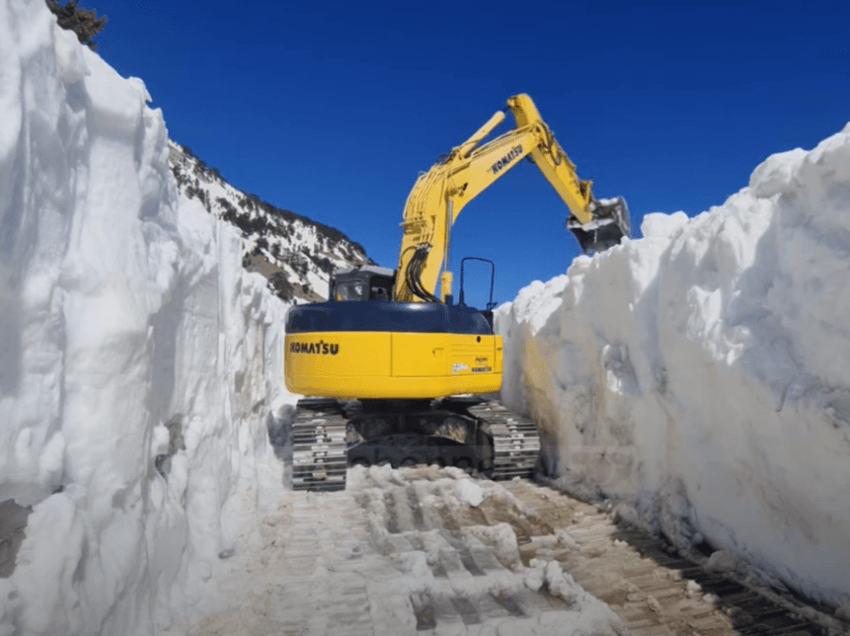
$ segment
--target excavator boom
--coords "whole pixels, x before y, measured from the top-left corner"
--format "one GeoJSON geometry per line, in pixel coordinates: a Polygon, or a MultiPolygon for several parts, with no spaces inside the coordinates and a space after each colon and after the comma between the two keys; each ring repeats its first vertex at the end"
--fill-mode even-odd
{"type": "Polygon", "coordinates": [[[500,110],[466,141],[453,150],[418,179],[407,199],[402,221],[403,233],[394,297],[398,300],[413,302],[445,301],[451,293],[452,274],[447,271],[451,228],[464,206],[527,157],[536,165],[570,210],[567,227],[576,237],[584,252],[599,252],[619,243],[622,238],[630,235],[628,210],[624,199],[597,200],[592,193],[592,182],[580,179],[573,164],[556,140],[528,95],[520,94],[509,99],[507,105],[516,122],[515,128],[488,142],[482,143],[506,117],[500,110]],[[441,299],[436,297],[437,282],[442,268],[441,299]]]}

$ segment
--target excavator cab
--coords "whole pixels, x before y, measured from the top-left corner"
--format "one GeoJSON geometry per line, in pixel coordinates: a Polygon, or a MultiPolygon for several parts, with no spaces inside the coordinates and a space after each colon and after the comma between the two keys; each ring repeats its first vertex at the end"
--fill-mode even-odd
{"type": "Polygon", "coordinates": [[[395,281],[395,271],[388,268],[373,266],[363,266],[341,270],[330,280],[329,299],[337,301],[392,300],[395,281]]]}

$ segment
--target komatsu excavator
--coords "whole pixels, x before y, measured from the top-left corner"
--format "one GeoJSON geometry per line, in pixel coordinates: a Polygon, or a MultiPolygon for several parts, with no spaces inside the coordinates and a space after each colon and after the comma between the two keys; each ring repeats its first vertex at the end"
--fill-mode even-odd
{"type": "Polygon", "coordinates": [[[286,317],[285,380],[288,391],[311,397],[298,402],[292,428],[294,489],[342,490],[348,465],[436,463],[461,467],[497,479],[532,475],[541,445],[533,423],[482,397],[501,390],[503,342],[493,331],[492,298],[484,310],[467,307],[463,301],[463,261],[459,302],[454,303],[449,265],[450,231],[462,208],[526,157],[536,165],[570,210],[566,224],[585,252],[600,252],[630,235],[628,210],[624,199],[596,200],[589,181],[582,180],[527,94],[510,97],[507,104],[516,122],[515,128],[484,143],[506,116],[501,110],[467,140],[441,159],[416,181],[404,207],[402,241],[397,270],[369,266],[338,272],[330,283],[330,301],[292,307],[286,317]]]}

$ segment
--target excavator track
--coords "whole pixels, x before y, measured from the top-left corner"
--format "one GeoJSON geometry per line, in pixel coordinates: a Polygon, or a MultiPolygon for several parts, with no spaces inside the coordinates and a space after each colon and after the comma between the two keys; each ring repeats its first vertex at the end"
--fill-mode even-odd
{"type": "Polygon", "coordinates": [[[357,432],[355,424],[365,417],[359,406],[332,399],[312,399],[300,400],[292,426],[293,454],[293,489],[320,491],[341,490],[345,488],[346,468],[350,464],[388,463],[394,467],[436,463],[461,467],[496,480],[533,477],[540,449],[540,442],[534,422],[512,412],[496,401],[484,401],[472,398],[449,398],[435,401],[430,410],[413,410],[381,411],[378,423],[399,418],[399,426],[383,429],[383,434],[365,439],[357,432]],[[429,420],[433,429],[430,437],[410,428],[403,423],[415,416],[429,420]],[[467,439],[466,445],[457,443],[461,439],[467,439]]]}
{"type": "Polygon", "coordinates": [[[292,441],[293,457],[292,472],[293,490],[332,491],[345,489],[347,465],[346,428],[346,421],[336,400],[323,400],[310,399],[299,401],[295,417],[292,423],[292,441]]]}
{"type": "Polygon", "coordinates": [[[485,421],[489,424],[494,446],[493,471],[489,478],[495,480],[509,480],[517,477],[532,478],[540,450],[540,440],[535,424],[530,419],[517,415],[496,401],[489,401],[469,408],[469,412],[474,416],[485,421]]]}

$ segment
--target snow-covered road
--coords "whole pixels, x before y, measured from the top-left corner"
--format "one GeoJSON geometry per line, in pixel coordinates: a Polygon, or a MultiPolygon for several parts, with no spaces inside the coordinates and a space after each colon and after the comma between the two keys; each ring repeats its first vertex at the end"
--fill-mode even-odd
{"type": "Polygon", "coordinates": [[[328,493],[289,492],[280,508],[263,521],[260,535],[236,548],[221,588],[205,602],[213,608],[191,633],[195,636],[286,634],[372,635],[441,634],[652,634],[717,636],[749,633],[821,634],[820,626],[790,617],[784,609],[680,556],[671,548],[615,521],[611,513],[525,479],[500,483],[472,478],[456,468],[350,468],[348,490],[328,493]]]}

